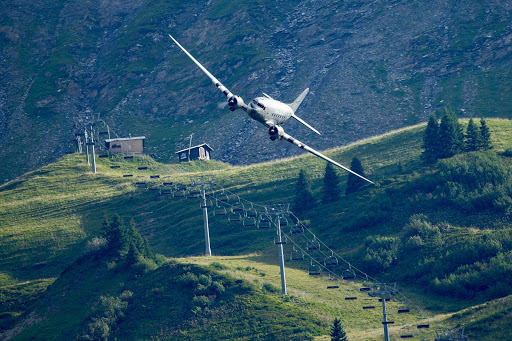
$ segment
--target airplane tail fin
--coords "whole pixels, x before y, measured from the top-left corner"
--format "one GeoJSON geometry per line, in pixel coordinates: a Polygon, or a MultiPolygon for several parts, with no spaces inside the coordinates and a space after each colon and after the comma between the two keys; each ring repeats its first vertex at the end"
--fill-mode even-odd
{"type": "Polygon", "coordinates": [[[309,91],[309,88],[306,88],[297,98],[293,103],[289,104],[288,104],[292,109],[294,113],[295,113],[297,109],[300,105],[309,91]]]}

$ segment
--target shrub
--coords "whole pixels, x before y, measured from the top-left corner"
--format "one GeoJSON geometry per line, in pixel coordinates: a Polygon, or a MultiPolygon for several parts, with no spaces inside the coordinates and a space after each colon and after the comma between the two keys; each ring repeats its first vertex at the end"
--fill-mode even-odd
{"type": "Polygon", "coordinates": [[[198,307],[202,308],[209,307],[213,302],[213,300],[206,296],[199,295],[201,296],[194,296],[192,301],[195,306],[198,307]]]}
{"type": "Polygon", "coordinates": [[[368,236],[365,243],[366,249],[366,254],[363,259],[366,267],[370,270],[375,271],[386,269],[396,264],[401,243],[400,238],[395,237],[368,236]]]}
{"type": "Polygon", "coordinates": [[[225,288],[223,284],[222,283],[218,281],[214,281],[210,287],[211,291],[211,293],[218,296],[223,294],[225,292],[225,288]]]}
{"type": "Polygon", "coordinates": [[[269,283],[264,283],[262,287],[263,290],[270,293],[279,293],[280,291],[280,289],[269,283]]]}
{"type": "Polygon", "coordinates": [[[194,274],[190,272],[187,272],[187,273],[180,275],[178,279],[178,283],[190,288],[195,288],[199,281],[198,277],[194,274]]]}
{"type": "Polygon", "coordinates": [[[229,269],[228,267],[218,262],[213,262],[209,265],[213,268],[217,270],[225,270],[229,269]]]}

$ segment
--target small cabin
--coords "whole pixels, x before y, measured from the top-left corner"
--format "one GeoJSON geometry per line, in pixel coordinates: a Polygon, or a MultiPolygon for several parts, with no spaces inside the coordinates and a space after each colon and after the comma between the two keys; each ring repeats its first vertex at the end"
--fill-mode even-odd
{"type": "Polygon", "coordinates": [[[204,143],[204,144],[199,145],[189,148],[181,150],[176,153],[180,162],[186,162],[196,160],[209,160],[211,153],[213,150],[208,144],[204,143]]]}
{"type": "Polygon", "coordinates": [[[145,144],[145,136],[138,137],[119,138],[111,139],[105,139],[105,146],[107,151],[113,153],[135,154],[139,154],[143,153],[143,151],[145,144]]]}

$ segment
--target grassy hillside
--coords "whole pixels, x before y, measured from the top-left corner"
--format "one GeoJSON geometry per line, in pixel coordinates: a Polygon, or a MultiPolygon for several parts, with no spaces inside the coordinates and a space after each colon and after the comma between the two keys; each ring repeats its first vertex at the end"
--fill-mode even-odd
{"type": "MultiPolygon", "coordinates": [[[[368,176],[378,184],[327,205],[322,205],[306,214],[311,229],[334,250],[369,273],[386,281],[399,281],[401,289],[430,311],[438,326],[451,327],[466,325],[473,340],[484,340],[490,328],[500,329],[509,321],[507,310],[497,301],[482,309],[478,308],[483,302],[508,294],[507,287],[468,288],[464,278],[476,273],[473,280],[487,282],[479,274],[495,278],[495,273],[484,272],[485,265],[508,265],[508,253],[512,250],[509,236],[512,225],[505,209],[470,209],[456,197],[441,198],[438,194],[446,190],[441,185],[451,169],[461,164],[480,160],[482,156],[464,155],[434,166],[421,164],[420,158],[423,126],[416,126],[326,152],[331,157],[347,165],[355,155],[361,160],[368,176]],[[478,252],[466,258],[464,244],[475,246],[478,252]],[[422,244],[412,247],[409,238],[420,236],[422,244]],[[468,295],[460,295],[456,288],[466,288],[468,295]],[[450,313],[468,309],[451,319],[450,313]],[[400,246],[395,250],[389,248],[390,242],[400,246]],[[486,248],[490,239],[496,247],[486,248]],[[414,225],[419,220],[427,229],[414,225]]],[[[305,169],[312,180],[313,193],[319,199],[325,163],[309,155],[246,167],[234,167],[213,161],[174,165],[159,164],[144,156],[126,160],[98,158],[98,174],[92,175],[82,155],[68,155],[60,160],[0,187],[0,299],[2,303],[0,325],[4,329],[30,309],[39,297],[51,297],[60,285],[68,285],[65,279],[54,280],[85,251],[87,241],[98,235],[104,215],[118,213],[126,219],[134,219],[139,229],[158,253],[173,257],[200,256],[204,250],[202,219],[198,199],[173,198],[148,189],[167,181],[190,183],[190,176],[214,175],[216,183],[259,205],[293,201],[295,181],[300,169],[305,169]],[[134,181],[147,181],[146,186],[136,185],[134,181]],[[44,288],[52,282],[51,291],[44,293],[44,288]],[[161,179],[149,179],[150,175],[159,174],[161,179]],[[147,166],[149,170],[137,170],[138,166],[147,166]]],[[[183,263],[203,264],[211,272],[213,262],[222,264],[219,275],[251,281],[250,307],[255,297],[273,307],[283,304],[297,316],[320,316],[321,321],[305,327],[309,334],[326,334],[329,320],[340,315],[351,339],[371,339],[380,333],[379,312],[361,312],[361,302],[350,304],[341,299],[346,290],[358,289],[349,285],[340,287],[340,292],[325,291],[326,280],[310,278],[304,271],[308,264],[288,264],[291,301],[261,294],[279,288],[277,260],[272,232],[227,222],[226,217],[210,216],[212,252],[220,259],[181,258],[176,265],[183,263]]],[[[499,154],[512,147],[512,122],[507,120],[489,120],[497,162],[510,170],[510,159],[499,154]]],[[[153,276],[170,276],[163,269],[143,276],[129,291],[147,290],[153,276]]],[[[94,294],[90,299],[98,301],[100,295],[122,295],[114,281],[104,285],[106,292],[94,294]]],[[[413,324],[418,315],[395,316],[399,325],[413,324]]],[[[67,322],[71,331],[90,317],[84,315],[67,322]]],[[[183,323],[198,329],[198,324],[184,316],[183,323]]],[[[125,283],[124,274],[117,274],[116,283],[125,283]]],[[[58,302],[72,311],[74,303],[58,302]]],[[[57,317],[49,317],[46,323],[59,323],[57,317]]],[[[56,330],[55,325],[47,327],[51,336],[56,330]]],[[[224,326],[235,322],[224,320],[217,327],[224,326]]],[[[135,309],[130,316],[136,319],[140,311],[135,309]]],[[[340,173],[343,190],[346,175],[340,173]]]]}

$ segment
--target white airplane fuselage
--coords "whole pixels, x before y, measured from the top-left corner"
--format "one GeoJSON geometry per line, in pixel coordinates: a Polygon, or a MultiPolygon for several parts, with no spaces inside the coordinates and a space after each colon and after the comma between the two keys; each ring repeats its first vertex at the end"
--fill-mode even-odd
{"type": "Polygon", "coordinates": [[[275,100],[271,98],[263,97],[257,97],[249,103],[247,112],[250,117],[263,124],[267,126],[273,126],[280,125],[288,120],[293,114],[292,108],[288,105],[280,101],[275,100]]]}

